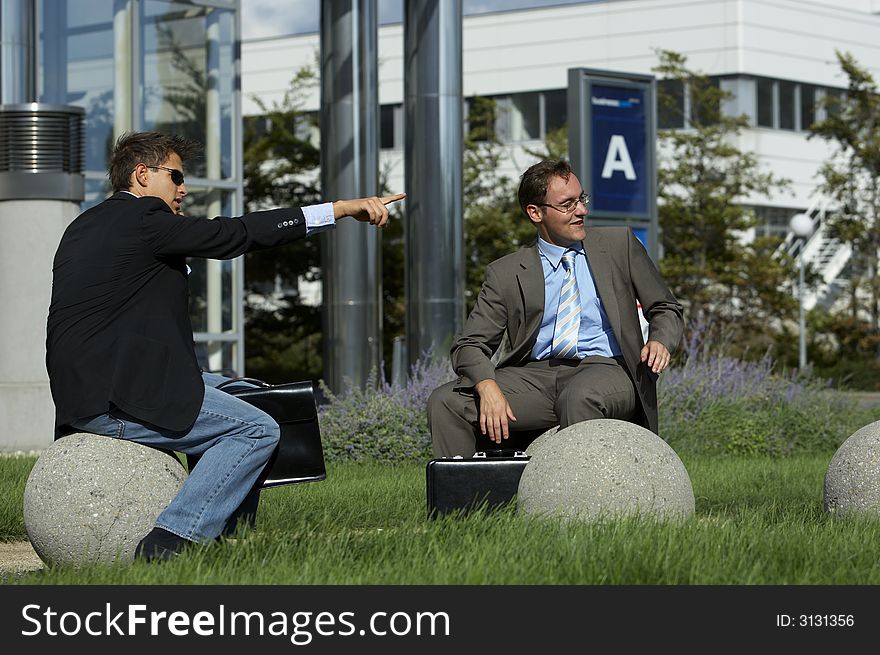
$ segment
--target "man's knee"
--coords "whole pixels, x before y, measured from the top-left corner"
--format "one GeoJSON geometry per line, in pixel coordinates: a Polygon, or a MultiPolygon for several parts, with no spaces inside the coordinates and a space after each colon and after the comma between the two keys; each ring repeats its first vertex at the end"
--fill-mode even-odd
{"type": "Polygon", "coordinates": [[[563,423],[570,424],[577,421],[598,418],[615,418],[625,420],[632,418],[636,407],[636,394],[634,386],[624,372],[623,376],[613,376],[605,379],[594,376],[583,376],[579,381],[577,375],[559,395],[556,406],[557,412],[563,423]]]}
{"type": "Polygon", "coordinates": [[[266,413],[258,419],[260,420],[249,422],[249,428],[243,432],[247,437],[257,442],[260,446],[271,450],[279,443],[281,435],[281,429],[276,420],[266,413]]]}
{"type": "Polygon", "coordinates": [[[272,417],[268,417],[269,420],[264,424],[264,438],[274,447],[280,441],[281,433],[281,429],[279,424],[272,417]]]}
{"type": "Polygon", "coordinates": [[[470,456],[474,451],[474,439],[473,428],[467,420],[467,397],[454,390],[457,384],[453,382],[441,386],[434,390],[428,399],[427,408],[428,425],[431,434],[433,450],[435,457],[451,457],[457,455],[470,456]]]}
{"type": "Polygon", "coordinates": [[[429,426],[434,419],[444,414],[449,414],[458,415],[462,412],[455,406],[460,404],[457,392],[454,392],[455,382],[445,384],[435,389],[429,397],[427,404],[427,415],[429,426]]]}

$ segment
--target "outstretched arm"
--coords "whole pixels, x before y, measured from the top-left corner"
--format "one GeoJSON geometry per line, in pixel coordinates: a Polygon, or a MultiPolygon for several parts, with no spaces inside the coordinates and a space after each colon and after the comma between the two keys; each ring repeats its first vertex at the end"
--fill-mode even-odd
{"type": "Polygon", "coordinates": [[[375,196],[365,198],[346,200],[340,200],[333,202],[334,217],[338,219],[346,216],[350,216],[359,222],[367,222],[381,228],[387,224],[389,215],[387,206],[404,198],[407,194],[402,193],[379,197],[375,196]]]}

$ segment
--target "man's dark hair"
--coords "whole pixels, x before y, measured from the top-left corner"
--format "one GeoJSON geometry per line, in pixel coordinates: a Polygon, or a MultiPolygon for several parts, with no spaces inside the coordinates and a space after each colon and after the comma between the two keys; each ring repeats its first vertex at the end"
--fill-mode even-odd
{"type": "Polygon", "coordinates": [[[528,216],[526,209],[529,204],[539,205],[545,202],[547,190],[553,178],[559,177],[567,181],[572,172],[569,162],[563,159],[542,161],[530,167],[522,174],[518,192],[518,198],[522,211],[528,216]]]}
{"type": "Polygon", "coordinates": [[[127,132],[117,139],[108,168],[108,175],[114,192],[130,189],[130,175],[140,162],[148,166],[160,166],[175,152],[184,162],[197,156],[202,152],[202,144],[177,135],[168,135],[157,132],[127,132]]]}

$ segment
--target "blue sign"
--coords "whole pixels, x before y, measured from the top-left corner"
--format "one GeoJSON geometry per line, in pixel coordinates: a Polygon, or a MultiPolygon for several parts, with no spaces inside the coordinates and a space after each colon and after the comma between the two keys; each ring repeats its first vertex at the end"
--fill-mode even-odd
{"type": "Polygon", "coordinates": [[[590,88],[590,96],[587,100],[592,116],[591,141],[591,208],[598,212],[614,212],[628,215],[632,217],[650,215],[649,194],[652,187],[649,177],[648,125],[647,120],[646,94],[643,88],[594,84],[590,88]]]}

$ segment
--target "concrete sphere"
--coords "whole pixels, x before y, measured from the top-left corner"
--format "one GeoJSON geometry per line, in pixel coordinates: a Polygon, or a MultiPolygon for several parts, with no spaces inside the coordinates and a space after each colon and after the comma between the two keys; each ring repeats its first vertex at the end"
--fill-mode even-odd
{"type": "Polygon", "coordinates": [[[826,473],[824,484],[824,508],[826,512],[845,514],[850,513],[872,514],[880,517],[880,420],[860,429],[847,438],[833,456],[826,473]]]}
{"type": "Polygon", "coordinates": [[[527,446],[524,451],[527,454],[531,454],[534,444],[549,435],[554,434],[559,430],[558,425],[550,428],[542,432],[537,436],[532,439],[532,440],[527,446]]]}
{"type": "Polygon", "coordinates": [[[550,515],[579,520],[590,520],[608,516],[636,515],[664,519],[682,519],[694,512],[695,500],[690,479],[682,462],[669,445],[652,432],[636,424],[614,419],[597,419],[574,424],[555,433],[549,432],[535,440],[525,452],[531,457],[520,479],[517,500],[518,511],[529,514],[550,515]]]}
{"type": "Polygon", "coordinates": [[[29,539],[40,558],[50,565],[77,565],[132,561],[137,544],[153,527],[157,517],[178,492],[187,476],[186,471],[177,459],[159,450],[120,439],[77,432],[56,441],[39,456],[28,478],[24,494],[24,520],[29,539]]]}

